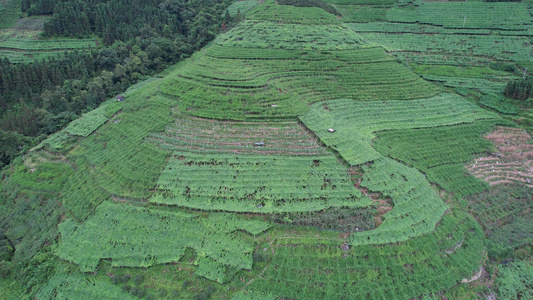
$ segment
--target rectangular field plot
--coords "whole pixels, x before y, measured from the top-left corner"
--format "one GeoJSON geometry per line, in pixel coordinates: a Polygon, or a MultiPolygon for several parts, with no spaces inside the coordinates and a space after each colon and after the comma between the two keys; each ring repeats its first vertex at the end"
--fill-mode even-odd
{"type": "Polygon", "coordinates": [[[377,151],[414,167],[426,173],[429,180],[438,184],[447,191],[460,196],[464,196],[480,192],[488,188],[488,184],[469,174],[462,163],[473,159],[475,154],[484,153],[490,149],[491,143],[481,137],[496,124],[509,122],[502,119],[476,121],[471,124],[462,124],[454,126],[447,126],[432,128],[385,131],[378,133],[374,145],[377,151]]]}
{"type": "Polygon", "coordinates": [[[219,210],[239,212],[285,212],[316,211],[331,207],[364,207],[370,205],[371,200],[363,196],[353,185],[345,167],[332,155],[313,157],[303,157],[255,156],[220,154],[214,156],[180,152],[175,152],[160,176],[156,186],[161,193],[151,198],[150,202],[207,210],[219,210]]]}
{"type": "MultiPolygon", "coordinates": [[[[502,60],[525,61],[530,60],[532,51],[531,46],[531,37],[492,35],[471,35],[449,34],[427,34],[405,33],[360,32],[358,33],[371,44],[380,45],[389,51],[408,52],[412,52],[421,53],[425,55],[436,54],[441,54],[451,56],[478,56],[502,60]]],[[[359,24],[350,25],[356,32],[359,24]]]]}
{"type": "Polygon", "coordinates": [[[200,153],[229,153],[271,155],[299,155],[310,156],[327,154],[324,147],[318,145],[316,140],[297,122],[255,123],[225,122],[202,119],[181,117],[177,120],[163,132],[150,134],[149,140],[157,144],[164,149],[200,153]]]}

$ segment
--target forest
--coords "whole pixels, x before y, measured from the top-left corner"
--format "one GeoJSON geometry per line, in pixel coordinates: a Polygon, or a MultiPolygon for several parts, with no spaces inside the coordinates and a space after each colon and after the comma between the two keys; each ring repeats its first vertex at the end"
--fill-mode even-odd
{"type": "Polygon", "coordinates": [[[19,64],[12,63],[6,58],[0,59],[0,138],[2,145],[0,156],[0,168],[8,164],[15,157],[21,155],[21,145],[26,150],[42,141],[46,136],[57,131],[82,114],[95,108],[102,102],[118,93],[124,92],[127,87],[189,56],[212,40],[218,32],[229,29],[236,20],[223,13],[231,1],[227,0],[192,1],[169,0],[163,1],[140,1],[133,0],[91,1],[23,0],[20,8],[29,15],[53,15],[45,24],[43,37],[93,37],[100,46],[79,51],[65,52],[58,56],[29,63],[19,64]]]}

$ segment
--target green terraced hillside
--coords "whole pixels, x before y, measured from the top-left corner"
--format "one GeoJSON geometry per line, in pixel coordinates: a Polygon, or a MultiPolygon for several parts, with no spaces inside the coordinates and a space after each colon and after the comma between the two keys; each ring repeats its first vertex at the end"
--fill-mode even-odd
{"type": "Polygon", "coordinates": [[[526,184],[528,162],[533,158],[532,139],[524,130],[525,143],[486,137],[497,128],[521,127],[531,109],[522,104],[511,104],[501,93],[508,81],[520,75],[493,67],[497,63],[516,64],[531,59],[531,1],[506,3],[388,0],[266,1],[246,0],[232,4],[227,13],[244,19],[186,60],[127,90],[125,101],[108,100],[46,139],[1,172],[0,192],[0,299],[474,299],[496,294],[504,299],[525,299],[531,282],[532,236],[531,187],[526,184]],[[516,179],[512,185],[490,184],[469,171],[478,157],[502,157],[506,153],[494,141],[518,148],[523,184],[516,179]],[[469,14],[463,27],[463,13],[469,14]]]}

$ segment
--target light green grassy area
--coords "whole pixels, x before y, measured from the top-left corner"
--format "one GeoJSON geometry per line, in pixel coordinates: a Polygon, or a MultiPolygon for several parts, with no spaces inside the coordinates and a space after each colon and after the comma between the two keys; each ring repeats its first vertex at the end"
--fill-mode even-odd
{"type": "Polygon", "coordinates": [[[447,289],[457,284],[457,278],[470,278],[477,270],[483,255],[483,233],[480,226],[469,216],[461,212],[454,212],[446,215],[432,233],[400,243],[378,246],[372,245],[352,247],[347,246],[342,239],[322,239],[309,236],[296,236],[284,238],[278,238],[275,249],[275,253],[270,266],[262,276],[247,287],[247,291],[256,292],[269,292],[280,298],[311,299],[406,299],[447,289]]]}
{"type": "Polygon", "coordinates": [[[298,7],[286,5],[280,5],[273,0],[266,0],[262,5],[254,7],[248,14],[246,18],[249,20],[255,20],[270,21],[282,24],[303,24],[307,25],[318,24],[336,24],[340,23],[335,15],[331,14],[320,8],[316,7],[298,7]]]}

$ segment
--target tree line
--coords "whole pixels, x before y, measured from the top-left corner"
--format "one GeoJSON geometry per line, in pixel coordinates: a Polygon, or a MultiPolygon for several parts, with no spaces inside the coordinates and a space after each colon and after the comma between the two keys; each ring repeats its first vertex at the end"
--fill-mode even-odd
{"type": "Polygon", "coordinates": [[[95,37],[95,47],[84,51],[75,51],[28,64],[12,64],[5,58],[0,61],[0,143],[0,168],[8,164],[20,152],[19,145],[30,146],[63,127],[82,113],[93,109],[106,99],[125,90],[128,86],[190,56],[195,51],[206,45],[223,27],[228,28],[238,21],[223,13],[232,1],[227,0],[63,0],[23,0],[21,9],[29,15],[53,14],[45,24],[44,37],[95,37]]]}

